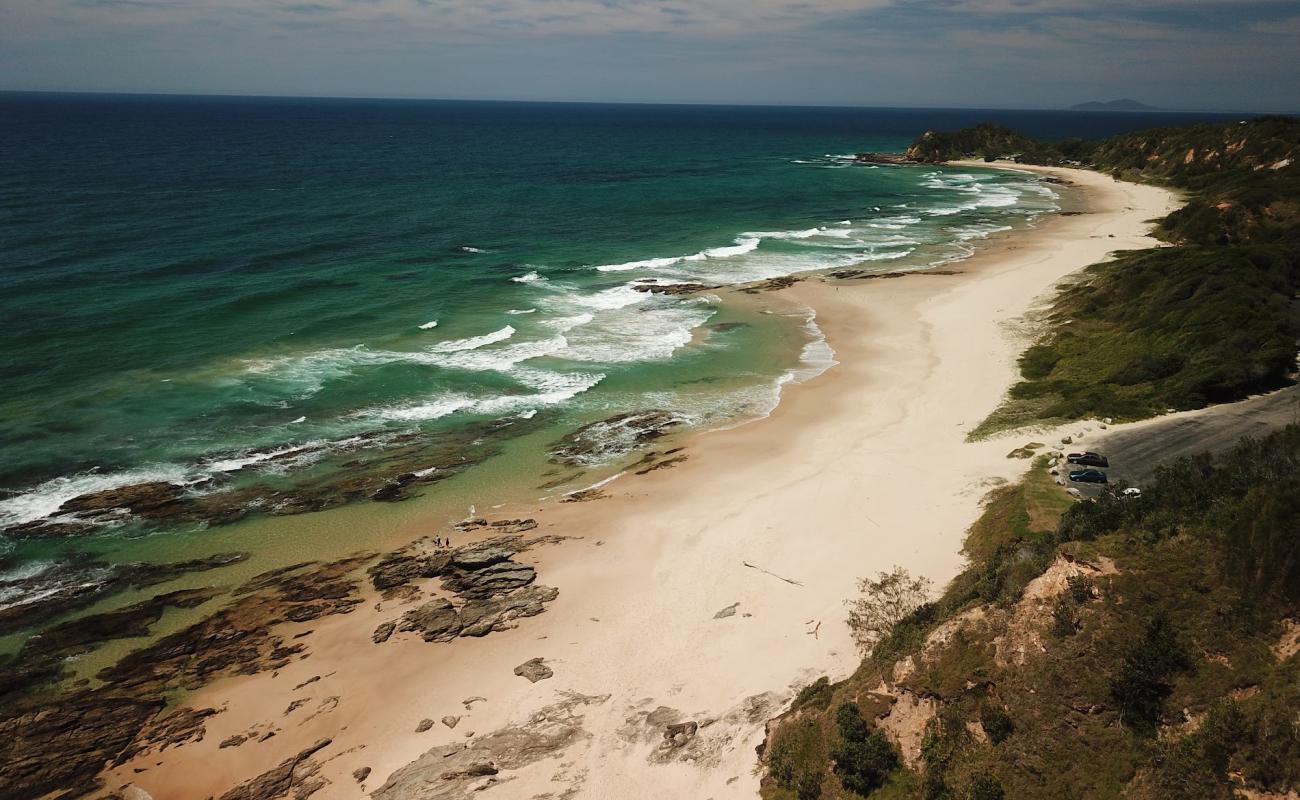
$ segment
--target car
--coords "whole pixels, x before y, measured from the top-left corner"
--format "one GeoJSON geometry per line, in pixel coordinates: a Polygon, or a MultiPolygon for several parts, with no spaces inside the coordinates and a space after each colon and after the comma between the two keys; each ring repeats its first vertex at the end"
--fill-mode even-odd
{"type": "Polygon", "coordinates": [[[1093,483],[1106,484],[1108,480],[1106,473],[1096,470],[1080,470],[1070,472],[1068,476],[1070,481],[1074,482],[1093,483]]]}
{"type": "Polygon", "coordinates": [[[1107,458],[1099,453],[1091,452],[1085,452],[1081,453],[1074,453],[1068,454],[1066,459],[1068,463],[1077,465],[1104,468],[1109,467],[1109,463],[1107,458]]]}

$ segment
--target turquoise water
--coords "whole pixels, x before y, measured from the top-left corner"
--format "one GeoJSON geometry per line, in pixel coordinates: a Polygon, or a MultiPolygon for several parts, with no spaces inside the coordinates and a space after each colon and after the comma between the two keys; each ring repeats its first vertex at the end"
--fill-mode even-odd
{"type": "MultiPolygon", "coordinates": [[[[855,151],[901,149],[928,120],[904,113],[793,109],[648,109],[643,107],[159,98],[0,97],[8,123],[0,134],[0,224],[4,367],[0,406],[0,529],[60,514],[60,503],[85,492],[155,479],[185,484],[195,496],[239,489],[324,490],[362,474],[455,472],[456,480],[420,486],[418,494],[534,488],[572,469],[571,489],[635,456],[618,429],[594,455],[545,475],[548,446],[580,426],[629,411],[665,410],[685,429],[725,424],[771,410],[782,384],[813,375],[832,361],[809,315],[764,315],[710,292],[671,297],[636,290],[638,284],[694,282],[727,286],[820,268],[916,269],[964,258],[978,239],[1056,208],[1057,197],[1030,175],[980,170],[871,167],[852,162],[855,151]]],[[[0,535],[0,546],[19,561],[71,549],[112,550],[103,542],[158,528],[122,519],[100,520],[99,537],[31,543],[0,535]]],[[[165,554],[185,540],[164,537],[120,548],[165,554]]],[[[276,510],[258,499],[255,515],[276,510]]]]}

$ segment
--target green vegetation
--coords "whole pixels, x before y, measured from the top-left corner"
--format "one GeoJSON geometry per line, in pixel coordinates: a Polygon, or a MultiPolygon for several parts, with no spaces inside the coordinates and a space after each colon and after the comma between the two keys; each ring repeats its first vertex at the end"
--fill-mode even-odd
{"type": "Polygon", "coordinates": [[[771,729],[765,752],[764,798],[910,798],[964,800],[971,798],[1232,798],[1237,789],[1283,794],[1300,789],[1300,726],[1294,699],[1300,695],[1300,655],[1284,644],[1287,620],[1300,614],[1300,444],[1300,425],[1263,439],[1247,439],[1218,458],[1184,459],[1162,467],[1140,498],[1105,493],[1098,501],[1044,503],[1037,489],[1065,494],[1036,467],[1020,485],[996,488],[967,537],[968,567],[939,598],[917,607],[890,627],[853,676],[838,684],[818,680],[771,729]]]}
{"type": "Polygon", "coordinates": [[[1179,246],[1126,252],[1086,270],[1080,281],[1062,290],[1053,304],[1045,335],[1020,358],[1021,377],[1002,406],[970,434],[974,439],[1009,428],[1092,417],[1131,420],[1233,400],[1294,382],[1300,319],[1295,298],[1300,291],[1300,118],[1264,117],[1238,123],[1149,130],[1095,142],[1038,143],[999,126],[983,125],[952,133],[926,132],[908,152],[915,159],[934,162],[959,157],[1015,155],[1023,163],[1089,166],[1124,179],[1169,185],[1186,193],[1187,204],[1158,222],[1156,234],[1179,246]]]}
{"type": "Polygon", "coordinates": [[[1013,386],[1002,408],[975,430],[973,436],[1028,423],[1095,417],[1134,421],[1173,409],[1192,409],[1282,387],[1293,380],[1300,323],[1293,299],[1300,288],[1300,246],[1266,245],[1234,246],[1189,245],[1184,247],[1133,251],[1087,269],[1081,281],[1061,291],[1049,316],[1049,332],[1019,358],[1022,380],[1013,386]]]}

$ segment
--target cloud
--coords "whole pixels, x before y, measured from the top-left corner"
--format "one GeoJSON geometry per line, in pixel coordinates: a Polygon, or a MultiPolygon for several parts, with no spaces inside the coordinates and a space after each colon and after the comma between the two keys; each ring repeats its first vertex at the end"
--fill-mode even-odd
{"type": "Polygon", "coordinates": [[[1064,105],[1095,97],[1136,96],[1158,105],[1264,105],[1277,109],[1300,107],[1300,69],[1295,59],[1300,18],[1280,0],[1008,0],[0,0],[0,87],[458,97],[851,104],[1064,105]]]}

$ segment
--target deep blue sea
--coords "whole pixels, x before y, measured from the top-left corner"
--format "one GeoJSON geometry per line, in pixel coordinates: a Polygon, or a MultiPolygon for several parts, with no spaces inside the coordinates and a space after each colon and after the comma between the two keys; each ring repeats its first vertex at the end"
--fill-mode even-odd
{"type": "MultiPolygon", "coordinates": [[[[287,495],[393,471],[456,479],[582,485],[585,469],[615,468],[636,438],[614,423],[603,432],[611,440],[578,457],[573,475],[546,473],[547,447],[578,427],[625,413],[653,410],[673,415],[682,428],[724,424],[770,411],[782,384],[814,375],[832,362],[809,315],[763,313],[710,292],[663,296],[637,286],[691,282],[723,287],[815,269],[918,269],[962,259],[989,233],[1024,224],[1058,205],[1054,189],[1025,174],[990,170],[870,167],[852,162],[856,151],[901,149],[920,132],[993,120],[1044,138],[1090,137],[1211,117],[1205,115],[898,109],[772,108],[184,97],[0,94],[0,529],[59,515],[62,502],[86,492],[157,479],[186,486],[196,495],[243,489],[258,514],[280,511],[258,486],[287,495]],[[511,457],[529,466],[513,469],[490,464],[511,457]]],[[[0,535],[11,559],[51,552],[50,542],[0,535]]],[[[97,538],[134,535],[139,529],[102,516],[97,538]]]]}

